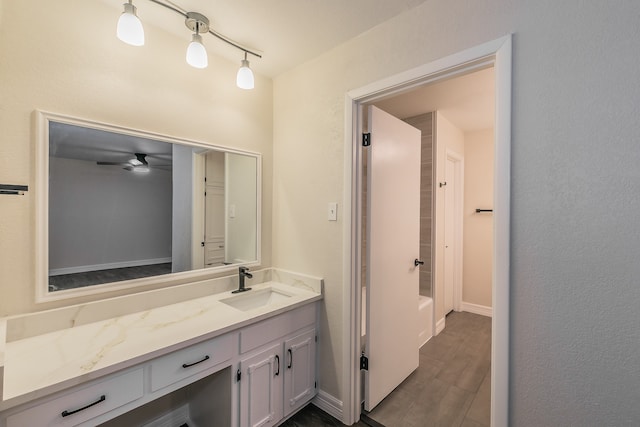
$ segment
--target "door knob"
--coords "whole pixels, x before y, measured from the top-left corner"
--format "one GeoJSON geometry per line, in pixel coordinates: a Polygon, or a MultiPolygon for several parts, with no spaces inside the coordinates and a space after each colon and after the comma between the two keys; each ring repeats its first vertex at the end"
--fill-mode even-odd
{"type": "Polygon", "coordinates": [[[420,265],[424,265],[424,261],[417,259],[415,259],[414,262],[414,264],[416,267],[420,265]]]}

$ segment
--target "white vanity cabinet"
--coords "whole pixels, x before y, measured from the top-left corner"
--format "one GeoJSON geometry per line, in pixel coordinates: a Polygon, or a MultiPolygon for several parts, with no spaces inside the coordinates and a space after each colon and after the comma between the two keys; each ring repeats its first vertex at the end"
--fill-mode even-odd
{"type": "Polygon", "coordinates": [[[266,427],[276,425],[312,399],[316,393],[316,304],[310,304],[300,308],[246,328],[240,332],[240,343],[241,355],[238,384],[240,392],[240,427],[266,427]]]}
{"type": "Polygon", "coordinates": [[[248,358],[241,360],[240,365],[240,426],[260,426],[264,427],[273,426],[283,418],[283,376],[281,359],[282,349],[282,343],[277,343],[248,358]]]}
{"type": "Polygon", "coordinates": [[[316,330],[312,329],[284,342],[285,352],[284,379],[284,417],[288,416],[303,406],[315,395],[316,387],[316,330]]]}
{"type": "Polygon", "coordinates": [[[311,400],[316,395],[316,353],[317,303],[313,301],[287,310],[280,310],[277,314],[256,319],[251,323],[227,328],[223,334],[188,345],[174,345],[172,351],[138,363],[98,378],[0,412],[0,427],[57,427],[88,426],[117,427],[125,425],[138,425],[161,426],[168,415],[175,425],[185,424],[173,415],[184,412],[189,419],[188,425],[207,426],[275,426],[311,400]]]}
{"type": "Polygon", "coordinates": [[[10,416],[6,420],[6,427],[34,427],[38,426],[57,427],[64,427],[75,426],[134,401],[142,397],[144,392],[143,387],[143,369],[141,368],[84,387],[80,387],[72,392],[66,393],[10,416]]]}

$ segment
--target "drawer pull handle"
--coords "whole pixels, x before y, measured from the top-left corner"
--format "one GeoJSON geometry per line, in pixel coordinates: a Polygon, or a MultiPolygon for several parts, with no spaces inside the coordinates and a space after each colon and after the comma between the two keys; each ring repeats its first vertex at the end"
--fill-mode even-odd
{"type": "Polygon", "coordinates": [[[287,350],[289,357],[289,362],[287,368],[290,369],[292,368],[292,363],[293,361],[292,350],[290,349],[287,350]]]}
{"type": "Polygon", "coordinates": [[[280,360],[279,355],[275,355],[275,357],[277,364],[277,371],[275,372],[275,376],[278,376],[280,372],[280,360]]]}
{"type": "Polygon", "coordinates": [[[100,403],[106,400],[106,396],[102,395],[98,400],[83,407],[72,411],[68,411],[66,410],[61,413],[61,417],[66,417],[82,411],[87,409],[100,403]]]}
{"type": "Polygon", "coordinates": [[[184,368],[188,368],[192,366],[196,365],[205,361],[209,359],[210,358],[207,354],[203,359],[200,360],[189,364],[185,363],[181,366],[184,368]]]}

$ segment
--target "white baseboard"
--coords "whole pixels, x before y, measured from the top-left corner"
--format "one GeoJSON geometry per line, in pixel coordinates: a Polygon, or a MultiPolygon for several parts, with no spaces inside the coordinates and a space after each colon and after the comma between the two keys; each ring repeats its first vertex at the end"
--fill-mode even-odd
{"type": "Polygon", "coordinates": [[[52,269],[48,272],[50,276],[54,276],[66,274],[72,274],[86,272],[120,268],[159,264],[172,262],[171,256],[166,258],[149,259],[143,260],[110,263],[91,265],[85,265],[81,266],[52,269]]]}
{"type": "Polygon", "coordinates": [[[446,319],[444,316],[443,318],[437,321],[436,324],[436,328],[435,335],[437,335],[444,330],[445,326],[446,319]]]}
{"type": "Polygon", "coordinates": [[[343,422],[343,402],[323,390],[319,390],[316,396],[313,398],[312,403],[317,407],[335,418],[343,422]]]}
{"type": "Polygon", "coordinates": [[[418,341],[418,347],[420,348],[429,341],[432,337],[432,331],[424,331],[419,334],[418,341]]]}
{"type": "Polygon", "coordinates": [[[468,303],[463,301],[461,305],[462,311],[480,315],[490,317],[492,317],[492,307],[485,306],[471,303],[468,303]]]}

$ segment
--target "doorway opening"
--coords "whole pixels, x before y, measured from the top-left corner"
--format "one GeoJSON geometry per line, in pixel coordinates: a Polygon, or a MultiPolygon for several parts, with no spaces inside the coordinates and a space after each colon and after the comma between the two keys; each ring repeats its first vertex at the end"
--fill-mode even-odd
{"type": "Polygon", "coordinates": [[[343,409],[343,421],[348,424],[358,421],[361,413],[360,342],[361,332],[360,317],[362,266],[361,262],[362,234],[361,220],[362,214],[362,165],[360,148],[362,115],[362,106],[430,84],[490,67],[495,69],[495,157],[493,210],[494,214],[494,228],[492,298],[493,312],[491,334],[492,338],[491,359],[491,426],[507,425],[508,413],[508,340],[509,213],[510,142],[511,56],[511,37],[507,37],[481,45],[401,74],[393,76],[348,94],[346,107],[348,138],[346,152],[348,169],[345,202],[351,221],[345,225],[349,243],[348,260],[345,264],[345,281],[351,284],[345,291],[345,317],[346,328],[345,341],[345,373],[347,389],[343,409]]]}

